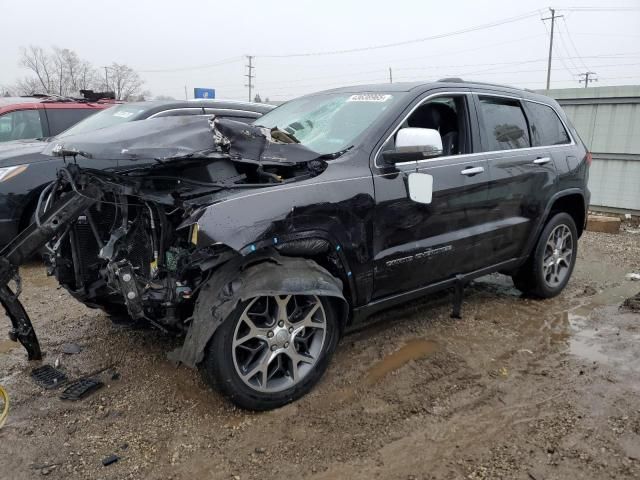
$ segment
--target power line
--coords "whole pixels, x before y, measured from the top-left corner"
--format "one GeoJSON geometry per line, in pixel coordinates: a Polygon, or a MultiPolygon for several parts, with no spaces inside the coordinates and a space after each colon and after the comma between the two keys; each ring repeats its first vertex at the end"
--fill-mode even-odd
{"type": "Polygon", "coordinates": [[[573,12],[621,12],[636,11],[640,11],[640,7],[578,7],[567,7],[565,8],[561,8],[558,10],[573,12]]]}
{"type": "Polygon", "coordinates": [[[580,62],[585,70],[589,70],[589,68],[585,63],[580,55],[569,31],[568,25],[565,18],[563,16],[563,23],[565,31],[570,43],[573,48],[575,55],[577,55],[580,62]]]}
{"type": "Polygon", "coordinates": [[[269,54],[257,55],[258,57],[267,58],[283,58],[302,57],[321,56],[343,54],[389,48],[395,47],[455,36],[476,31],[490,28],[527,19],[539,15],[540,10],[535,10],[521,15],[501,20],[459,30],[451,32],[414,39],[397,42],[364,47],[328,51],[312,52],[306,52],[287,54],[269,54]]]}
{"type": "Polygon", "coordinates": [[[242,60],[243,56],[237,56],[221,60],[218,62],[210,64],[194,66],[183,67],[164,69],[140,70],[136,70],[140,73],[155,73],[174,72],[206,69],[228,64],[242,60]]]}

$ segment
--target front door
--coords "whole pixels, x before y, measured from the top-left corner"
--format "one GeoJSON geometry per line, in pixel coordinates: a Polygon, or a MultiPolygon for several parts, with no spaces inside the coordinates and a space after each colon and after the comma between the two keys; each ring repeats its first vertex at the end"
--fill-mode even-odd
{"type": "Polygon", "coordinates": [[[433,159],[401,163],[387,171],[375,165],[374,182],[376,200],[373,241],[374,259],[374,300],[441,281],[458,274],[472,272],[482,263],[474,253],[475,240],[483,225],[489,177],[488,165],[485,158],[473,154],[474,144],[470,127],[476,117],[469,93],[437,94],[426,97],[398,127],[382,149],[391,148],[398,129],[406,127],[438,128],[443,139],[444,155],[433,159]],[[415,171],[433,176],[433,192],[430,204],[417,203],[409,197],[407,176],[415,171]]]}

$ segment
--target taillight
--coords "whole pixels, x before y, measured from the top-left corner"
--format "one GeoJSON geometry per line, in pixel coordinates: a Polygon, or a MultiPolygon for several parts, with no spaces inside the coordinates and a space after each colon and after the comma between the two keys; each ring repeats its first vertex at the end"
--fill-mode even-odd
{"type": "Polygon", "coordinates": [[[588,167],[590,167],[592,162],[592,156],[591,152],[587,152],[586,156],[585,157],[585,162],[588,167]]]}

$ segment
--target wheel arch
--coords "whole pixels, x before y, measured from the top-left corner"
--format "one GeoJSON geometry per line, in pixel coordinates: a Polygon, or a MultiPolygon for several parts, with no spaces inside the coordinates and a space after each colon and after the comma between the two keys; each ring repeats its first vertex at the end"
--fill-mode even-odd
{"type": "Polygon", "coordinates": [[[196,303],[188,332],[183,345],[169,354],[171,360],[194,368],[204,360],[205,351],[216,330],[229,316],[240,302],[259,295],[300,294],[324,296],[329,298],[336,309],[342,328],[346,323],[349,312],[349,304],[343,294],[343,286],[341,281],[316,262],[306,258],[285,256],[272,249],[260,252],[244,257],[236,256],[215,271],[201,289],[196,303]]]}
{"type": "Polygon", "coordinates": [[[572,193],[567,193],[558,197],[552,202],[545,220],[545,225],[554,214],[562,212],[566,212],[573,218],[576,225],[577,232],[579,237],[581,236],[584,230],[586,219],[586,208],[584,196],[581,192],[576,192],[572,193]]]}
{"type": "Polygon", "coordinates": [[[553,215],[560,212],[565,212],[572,216],[576,225],[579,238],[584,230],[586,219],[586,209],[587,207],[583,190],[576,188],[558,191],[549,201],[542,216],[540,221],[537,226],[534,234],[530,236],[524,256],[522,258],[524,262],[531,254],[544,228],[553,215]]]}

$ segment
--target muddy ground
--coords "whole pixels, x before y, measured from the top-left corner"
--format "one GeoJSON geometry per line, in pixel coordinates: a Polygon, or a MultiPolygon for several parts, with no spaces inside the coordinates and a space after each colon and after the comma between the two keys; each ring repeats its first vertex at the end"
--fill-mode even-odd
{"type": "Polygon", "coordinates": [[[376,324],[343,339],[326,377],[308,396],[294,404],[265,414],[240,411],[205,386],[197,372],[172,366],[164,356],[177,343],[156,331],[127,330],[114,326],[103,313],[82,307],[46,277],[40,265],[23,268],[26,284],[22,298],[35,323],[49,364],[59,358],[62,368],[73,378],[112,364],[116,367],[99,375],[107,386],[84,401],[72,403],[58,400],[59,391],[46,391],[32,383],[24,351],[11,342],[0,340],[0,382],[8,391],[12,401],[9,419],[0,432],[0,475],[4,478],[86,478],[335,479],[415,479],[494,478],[515,479],[640,478],[640,314],[617,309],[624,299],[640,290],[640,282],[625,280],[625,273],[640,272],[640,234],[627,232],[617,235],[587,233],[580,241],[580,255],[574,276],[562,296],[546,301],[522,299],[507,277],[496,275],[477,280],[467,291],[462,320],[450,320],[447,294],[439,294],[378,315],[376,324]],[[80,344],[82,352],[73,356],[61,353],[64,343],[80,344]],[[120,461],[103,467],[103,458],[116,454],[120,461]]]}

